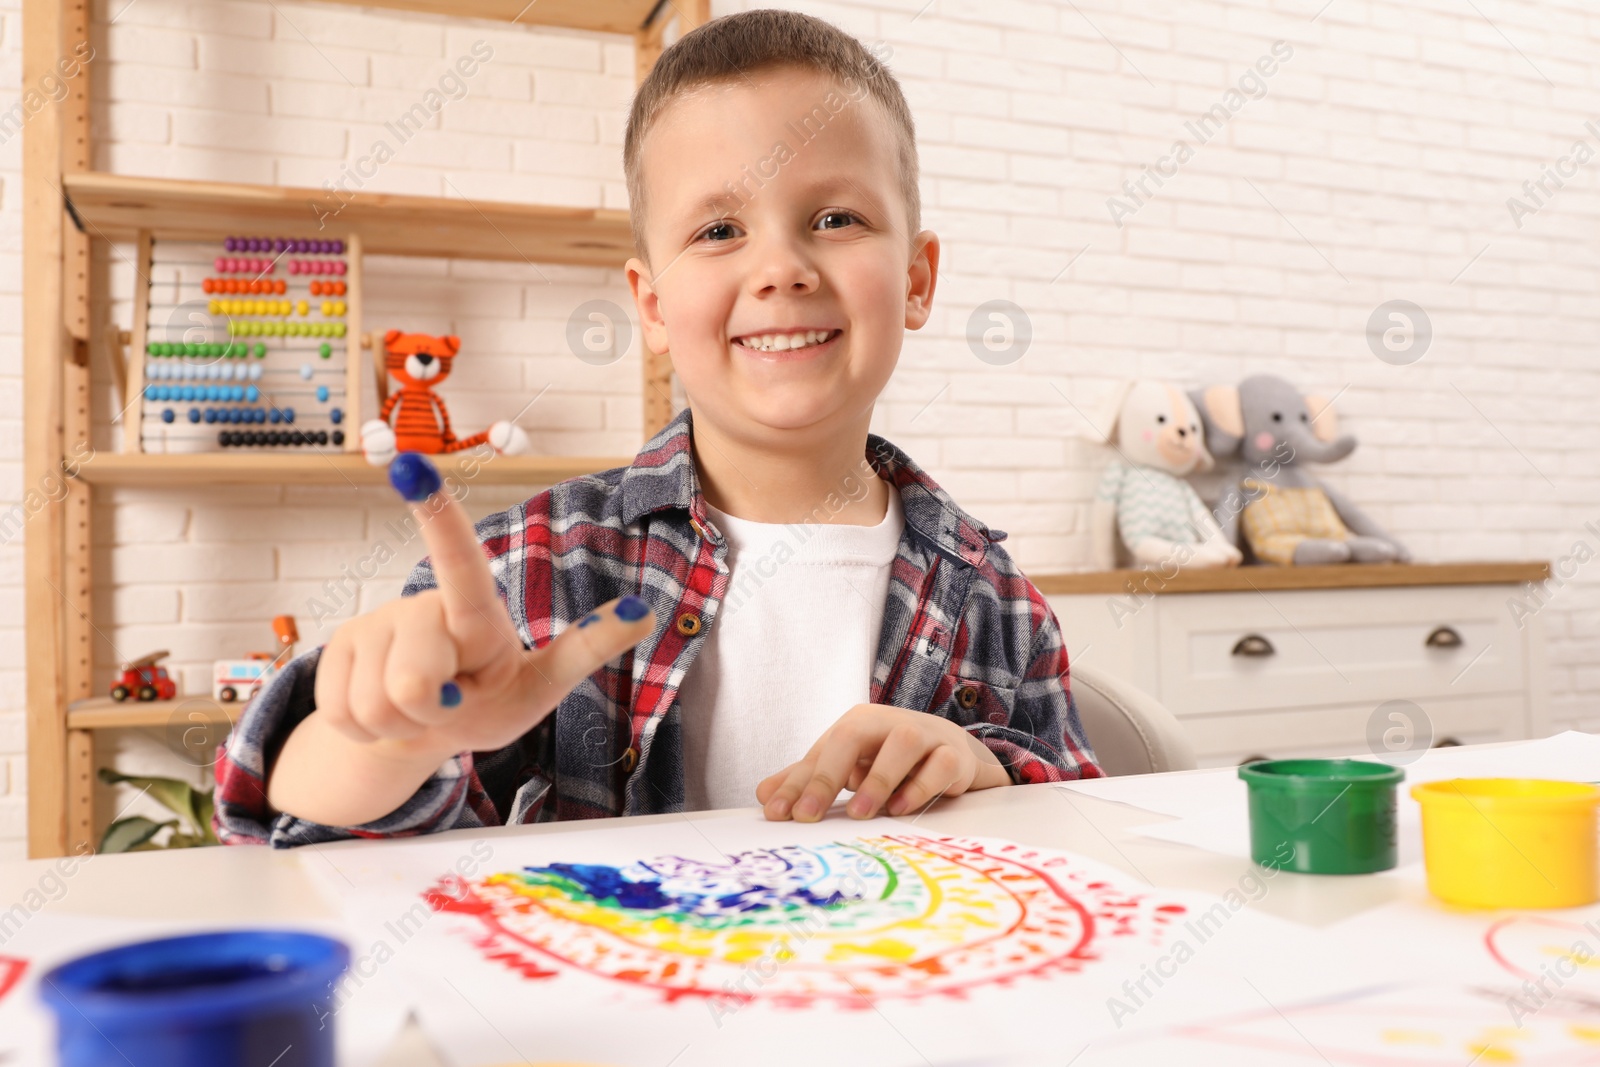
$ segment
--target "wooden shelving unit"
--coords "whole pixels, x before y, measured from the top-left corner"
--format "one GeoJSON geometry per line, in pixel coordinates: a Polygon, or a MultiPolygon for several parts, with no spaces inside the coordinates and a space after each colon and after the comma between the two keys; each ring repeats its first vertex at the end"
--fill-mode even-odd
{"type": "MultiPolygon", "coordinates": [[[[60,856],[96,841],[92,801],[95,730],[167,724],[176,710],[199,708],[207,698],[122,706],[92,694],[91,491],[126,486],[197,488],[227,484],[379,485],[384,476],[355,453],[149,455],[138,452],[84,454],[90,438],[90,348],[119,351],[118,339],[97,336],[90,326],[90,241],[131,241],[144,264],[153,240],[208,240],[240,232],[344,239],[355,248],[353,272],[364,254],[428,256],[618,267],[633,253],[627,213],[622,211],[367,193],[344,197],[320,229],[312,204],[329,204],[326,190],[131,177],[91,171],[90,65],[77,64],[62,99],[32,116],[23,131],[24,397],[24,482],[29,488],[67,483],[66,494],[51,493],[29,518],[25,540],[29,855],[60,856]]],[[[669,24],[686,32],[710,19],[710,0],[364,0],[363,6],[629,36],[634,47],[636,80],[642,80],[660,55],[669,24]]],[[[74,46],[92,36],[87,0],[23,0],[23,84],[49,84],[75,61],[74,46]]],[[[452,455],[442,462],[443,473],[491,484],[544,484],[627,463],[632,457],[496,457],[487,461],[452,455]]],[[[646,439],[671,419],[669,357],[646,351],[641,392],[646,439]]],[[[131,394],[143,384],[137,360],[112,355],[117,386],[131,394]]],[[[359,309],[352,299],[350,366],[358,366],[359,309]]],[[[238,707],[217,705],[217,714],[236,714],[238,707]]]]}
{"type": "MultiPolygon", "coordinates": [[[[237,454],[204,453],[183,455],[99,454],[78,466],[78,479],[94,487],[184,487],[281,484],[332,486],[386,485],[386,470],[369,465],[358,452],[313,454],[241,453],[237,454]]],[[[445,478],[486,485],[542,485],[629,464],[633,457],[494,456],[480,461],[467,454],[433,456],[435,466],[445,478]]]]}
{"type": "Polygon", "coordinates": [[[605,33],[632,34],[653,23],[668,6],[668,0],[536,0],[422,0],[363,0],[362,6],[377,8],[440,14],[463,18],[478,18],[605,33]]]}
{"type": "Polygon", "coordinates": [[[132,240],[141,232],[152,232],[168,240],[207,240],[238,232],[266,232],[287,237],[361,238],[364,253],[617,267],[634,253],[628,214],[619,210],[554,207],[378,193],[353,193],[334,202],[325,190],[150,178],[89,172],[64,176],[65,195],[93,237],[132,240]],[[312,204],[337,208],[319,229],[312,204]]]}
{"type": "Polygon", "coordinates": [[[176,720],[181,721],[194,714],[201,714],[211,721],[226,715],[229,722],[236,722],[243,705],[239,703],[223,703],[208,696],[185,696],[172,700],[143,702],[139,701],[118,702],[109,697],[91,698],[72,702],[67,709],[68,730],[85,730],[171,726],[176,720]]]}
{"type": "Polygon", "coordinates": [[[1547,562],[1461,562],[1330,566],[1249,566],[1226,569],[1187,570],[1165,579],[1156,571],[1131,569],[1031,576],[1036,586],[1047,595],[1105,594],[1114,596],[1137,592],[1140,596],[1233,591],[1283,591],[1292,590],[1514,584],[1545,581],[1551,573],[1547,562]]]}

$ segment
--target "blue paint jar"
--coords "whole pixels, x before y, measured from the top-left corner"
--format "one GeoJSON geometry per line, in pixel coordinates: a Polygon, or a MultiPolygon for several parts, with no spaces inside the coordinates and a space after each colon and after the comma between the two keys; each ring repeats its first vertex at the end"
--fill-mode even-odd
{"type": "Polygon", "coordinates": [[[334,1067],[335,1057],[333,1001],[335,983],[349,965],[349,949],[338,941],[315,934],[274,930],[217,932],[146,941],[105,950],[67,962],[42,976],[39,994],[58,1020],[58,1054],[60,1067],[86,1067],[110,1063],[161,1064],[165,1067],[212,1067],[219,1064],[286,1067],[334,1067]]]}

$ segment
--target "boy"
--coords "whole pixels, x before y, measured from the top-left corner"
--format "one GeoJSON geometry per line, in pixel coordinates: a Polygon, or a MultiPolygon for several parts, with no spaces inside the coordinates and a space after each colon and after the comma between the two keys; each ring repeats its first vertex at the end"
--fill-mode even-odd
{"type": "Polygon", "coordinates": [[[449,494],[435,492],[416,510],[429,551],[397,600],[342,626],[324,649],[298,658],[247,709],[218,766],[217,826],[222,840],[287,846],[339,837],[404,835],[462,827],[761,803],[768,819],[818,820],[845,789],[849,816],[899,815],[969,789],[1099,775],[1066,688],[1067,660],[1054,614],[998,543],[1004,536],[969,517],[903,453],[866,429],[908,329],[929,318],[940,251],[936,235],[920,230],[915,138],[899,85],[856,40],[814,17],[760,9],[715,20],[686,35],[663,54],[633,101],[624,152],[637,253],[626,268],[647,344],[671,356],[691,403],[625,467],[569,481],[473,526],[449,494]]]}

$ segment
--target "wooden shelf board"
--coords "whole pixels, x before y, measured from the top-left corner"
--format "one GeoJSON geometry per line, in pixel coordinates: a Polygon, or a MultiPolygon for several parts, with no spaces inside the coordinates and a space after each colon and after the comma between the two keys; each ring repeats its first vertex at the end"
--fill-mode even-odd
{"type": "Polygon", "coordinates": [[[143,702],[134,700],[119,702],[107,697],[89,698],[68,704],[67,725],[69,729],[82,730],[140,727],[163,727],[175,722],[178,715],[198,712],[209,717],[219,712],[225,714],[230,722],[236,722],[243,707],[243,701],[224,704],[208,695],[190,695],[171,700],[143,702]]]}
{"type": "Polygon", "coordinates": [[[1039,590],[1048,595],[1104,594],[1119,595],[1177,594],[1228,591],[1264,591],[1454,585],[1520,584],[1543,581],[1549,576],[1549,563],[1530,561],[1317,566],[1251,566],[1218,570],[1188,570],[1166,580],[1157,571],[1133,570],[1029,575],[1039,590]]]}
{"type": "Polygon", "coordinates": [[[86,172],[64,175],[65,191],[91,236],[131,240],[141,229],[153,232],[158,239],[212,241],[230,235],[341,238],[360,233],[365,253],[619,267],[634,253],[627,211],[550,206],[380,193],[352,193],[337,201],[327,190],[140,177],[86,172]]]}
{"type": "Polygon", "coordinates": [[[359,0],[359,6],[446,15],[457,18],[478,18],[595,32],[632,33],[645,27],[661,0],[538,0],[532,3],[527,0],[359,0]]]}
{"type": "MultiPolygon", "coordinates": [[[[203,453],[176,455],[98,453],[78,466],[77,477],[91,485],[114,487],[186,487],[216,485],[260,485],[277,484],[370,486],[387,484],[386,469],[368,464],[360,453],[282,454],[242,451],[234,453],[203,453]]],[[[443,477],[471,484],[547,486],[563,480],[633,463],[632,457],[497,456],[484,461],[466,453],[431,457],[443,477]]]]}

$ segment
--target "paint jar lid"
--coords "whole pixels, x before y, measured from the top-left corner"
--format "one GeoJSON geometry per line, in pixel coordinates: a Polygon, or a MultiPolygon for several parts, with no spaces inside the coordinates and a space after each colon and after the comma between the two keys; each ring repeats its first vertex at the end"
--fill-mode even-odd
{"type": "Polygon", "coordinates": [[[1403,769],[1374,761],[1349,759],[1286,759],[1262,761],[1241,765],[1237,774],[1253,789],[1258,787],[1276,790],[1303,791],[1339,790],[1348,787],[1393,787],[1405,778],[1403,769]]]}

